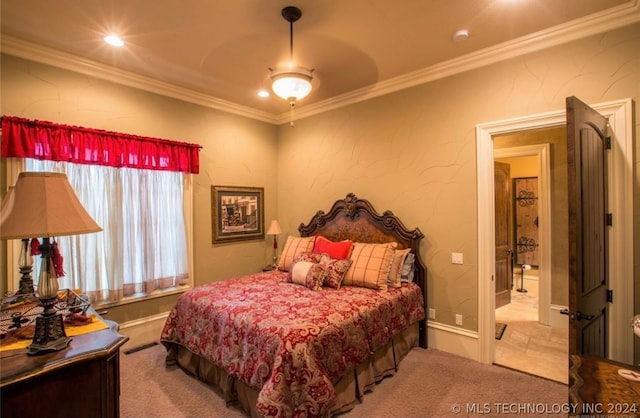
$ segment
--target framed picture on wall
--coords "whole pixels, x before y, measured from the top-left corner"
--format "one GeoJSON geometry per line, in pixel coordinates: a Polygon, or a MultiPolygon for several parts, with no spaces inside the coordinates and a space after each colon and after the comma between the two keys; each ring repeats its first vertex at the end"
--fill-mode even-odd
{"type": "Polygon", "coordinates": [[[253,240],[264,239],[264,188],[254,187],[212,186],[211,191],[212,219],[212,244],[247,240],[253,240]]]}

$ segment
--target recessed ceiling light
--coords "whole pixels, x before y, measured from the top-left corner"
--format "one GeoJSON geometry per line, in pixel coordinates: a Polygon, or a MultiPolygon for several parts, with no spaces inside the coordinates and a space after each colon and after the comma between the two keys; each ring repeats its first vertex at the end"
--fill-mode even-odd
{"type": "Polygon", "coordinates": [[[113,34],[109,35],[108,35],[103,38],[106,43],[113,46],[120,47],[124,46],[124,42],[119,36],[113,34]]]}
{"type": "Polygon", "coordinates": [[[466,40],[469,36],[469,31],[465,29],[460,29],[453,34],[453,40],[457,42],[460,42],[466,40]]]}
{"type": "Polygon", "coordinates": [[[270,93],[266,90],[263,89],[258,92],[258,96],[264,98],[269,97],[270,95],[270,93]]]}

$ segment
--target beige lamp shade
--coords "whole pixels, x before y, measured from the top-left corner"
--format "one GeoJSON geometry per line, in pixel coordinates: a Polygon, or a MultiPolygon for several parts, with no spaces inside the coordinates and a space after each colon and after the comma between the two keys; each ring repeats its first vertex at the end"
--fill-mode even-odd
{"type": "Polygon", "coordinates": [[[102,229],[85,210],[68,181],[67,177],[64,173],[42,172],[21,172],[15,185],[7,194],[0,207],[0,239],[12,239],[67,236],[101,231],[102,229]]]}
{"type": "Polygon", "coordinates": [[[272,220],[270,225],[267,231],[267,235],[277,235],[282,234],[282,230],[277,220],[272,220]]]}

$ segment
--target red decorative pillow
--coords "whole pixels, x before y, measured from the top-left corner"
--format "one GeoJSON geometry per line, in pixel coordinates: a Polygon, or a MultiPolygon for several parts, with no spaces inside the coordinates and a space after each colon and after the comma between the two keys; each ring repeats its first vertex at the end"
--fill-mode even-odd
{"type": "Polygon", "coordinates": [[[319,263],[321,262],[323,258],[323,254],[316,254],[309,252],[301,252],[294,257],[292,261],[292,264],[299,261],[305,261],[315,263],[319,263]]]}
{"type": "Polygon", "coordinates": [[[336,289],[339,289],[344,278],[352,262],[350,259],[333,259],[327,256],[325,256],[319,263],[325,268],[325,275],[323,285],[329,287],[336,289]]]}
{"type": "Polygon", "coordinates": [[[328,239],[320,235],[317,235],[314,244],[313,248],[312,253],[316,254],[320,254],[324,253],[328,254],[330,258],[337,259],[348,259],[351,253],[353,242],[350,240],[344,240],[339,242],[335,242],[328,239]]]}

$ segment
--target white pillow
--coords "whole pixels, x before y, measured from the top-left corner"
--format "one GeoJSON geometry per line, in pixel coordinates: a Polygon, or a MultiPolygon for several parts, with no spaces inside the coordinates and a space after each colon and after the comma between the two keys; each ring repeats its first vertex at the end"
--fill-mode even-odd
{"type": "Polygon", "coordinates": [[[302,285],[312,290],[319,290],[323,283],[326,272],[322,264],[306,261],[296,261],[291,268],[291,281],[296,284],[302,285]]]}

